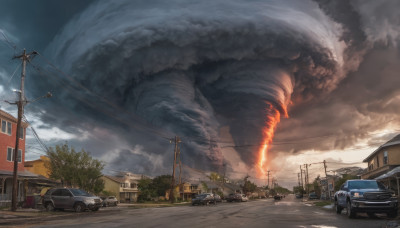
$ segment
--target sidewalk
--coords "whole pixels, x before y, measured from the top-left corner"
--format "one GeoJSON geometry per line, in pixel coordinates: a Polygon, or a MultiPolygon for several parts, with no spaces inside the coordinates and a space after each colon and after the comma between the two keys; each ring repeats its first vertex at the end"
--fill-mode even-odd
{"type": "Polygon", "coordinates": [[[0,226],[9,225],[16,225],[25,224],[33,221],[37,222],[41,220],[42,219],[54,218],[59,217],[71,216],[71,213],[66,213],[48,212],[36,209],[26,208],[18,208],[15,212],[5,209],[4,210],[0,210],[0,226]]]}

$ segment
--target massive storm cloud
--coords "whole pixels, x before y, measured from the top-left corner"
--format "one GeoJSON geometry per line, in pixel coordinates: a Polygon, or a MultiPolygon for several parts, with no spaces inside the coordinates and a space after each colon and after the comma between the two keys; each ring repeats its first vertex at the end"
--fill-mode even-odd
{"type": "Polygon", "coordinates": [[[67,107],[68,111],[62,111],[53,104],[54,110],[48,111],[46,121],[82,129],[100,140],[98,148],[97,155],[120,168],[134,167],[143,172],[163,172],[171,166],[173,147],[167,139],[179,135],[182,141],[182,161],[189,166],[204,170],[217,170],[226,162],[231,169],[254,170],[260,158],[260,146],[227,147],[226,145],[253,145],[264,144],[268,133],[272,134],[277,122],[287,115],[287,109],[291,102],[300,103],[331,92],[348,72],[357,68],[362,47],[354,45],[355,34],[340,23],[340,18],[329,17],[329,9],[320,4],[310,1],[264,1],[259,0],[209,1],[178,0],[122,1],[100,1],[93,4],[66,25],[47,48],[44,54],[81,85],[81,99],[73,98],[66,85],[59,85],[55,95],[64,99],[63,107],[67,107]],[[50,114],[58,112],[57,118],[50,118],[50,114]]]}

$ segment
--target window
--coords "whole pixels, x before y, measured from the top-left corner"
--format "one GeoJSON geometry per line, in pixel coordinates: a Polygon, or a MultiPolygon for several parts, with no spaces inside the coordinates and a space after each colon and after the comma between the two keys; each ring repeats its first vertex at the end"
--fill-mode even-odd
{"type": "Polygon", "coordinates": [[[62,196],[62,189],[59,189],[55,190],[52,194],[52,196],[62,196]]]}
{"type": "Polygon", "coordinates": [[[62,189],[61,192],[61,196],[72,196],[71,192],[70,191],[66,189],[62,189]]]}
{"type": "Polygon", "coordinates": [[[6,123],[8,123],[4,120],[2,120],[1,125],[1,131],[4,133],[6,133],[6,123]]]}
{"type": "Polygon", "coordinates": [[[12,162],[13,160],[13,148],[7,148],[7,161],[8,161],[12,162]]]}
{"type": "Polygon", "coordinates": [[[19,135],[20,139],[24,139],[24,128],[22,127],[20,127],[20,130],[19,135]]]}
{"type": "Polygon", "coordinates": [[[1,129],[2,133],[7,133],[5,134],[11,135],[12,131],[12,126],[11,122],[10,122],[3,120],[1,122],[1,129]]]}
{"type": "Polygon", "coordinates": [[[384,165],[388,164],[388,152],[386,151],[384,152],[383,163],[384,165]]]}
{"type": "MultiPolygon", "coordinates": [[[[7,161],[11,161],[10,162],[14,161],[13,157],[14,155],[15,149],[8,147],[7,150],[7,161]]],[[[17,158],[18,162],[22,162],[22,150],[19,149],[18,151],[17,158]]]]}

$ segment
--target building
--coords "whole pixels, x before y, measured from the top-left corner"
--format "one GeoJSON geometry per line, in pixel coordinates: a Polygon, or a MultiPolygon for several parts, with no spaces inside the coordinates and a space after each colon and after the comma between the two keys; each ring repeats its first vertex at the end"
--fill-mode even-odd
{"type": "Polygon", "coordinates": [[[193,183],[186,182],[182,183],[179,189],[179,197],[183,200],[188,200],[192,199],[195,195],[200,194],[201,190],[199,187],[200,186],[196,183],[193,183]]]}
{"type": "Polygon", "coordinates": [[[128,172],[123,172],[115,176],[110,176],[106,175],[102,176],[105,185],[104,187],[104,191],[107,191],[115,195],[119,202],[127,203],[132,202],[136,202],[139,195],[138,183],[140,179],[145,178],[149,178],[142,175],[135,174],[128,172]]]}
{"type": "MultiPolygon", "coordinates": [[[[13,171],[14,167],[14,161],[13,157],[15,152],[14,147],[15,149],[17,126],[17,119],[10,114],[2,110],[0,110],[0,176],[0,204],[7,202],[11,200],[13,171]]],[[[24,122],[22,122],[19,144],[19,148],[17,153],[18,165],[18,171],[19,177],[28,177],[32,175],[30,173],[26,173],[24,169],[25,149],[25,135],[28,124],[24,122]]],[[[23,182],[20,180],[18,180],[19,191],[18,192],[18,197],[19,201],[22,201],[24,197],[23,195],[22,186],[23,182]]]]}
{"type": "MultiPolygon", "coordinates": [[[[12,196],[13,176],[13,172],[14,164],[13,157],[16,139],[17,123],[17,119],[8,113],[0,110],[0,126],[1,124],[0,133],[0,207],[10,205],[12,196]]],[[[29,171],[29,167],[25,170],[25,143],[26,129],[29,125],[22,121],[22,125],[19,143],[19,147],[17,156],[18,162],[18,177],[17,181],[18,189],[17,198],[19,203],[33,208],[38,201],[34,199],[39,198],[43,188],[47,188],[56,186],[57,182],[47,179],[47,175],[36,174],[29,171]]],[[[27,164],[31,164],[28,161],[27,164]]]]}
{"type": "Polygon", "coordinates": [[[49,178],[49,171],[47,167],[46,168],[46,163],[49,162],[49,158],[46,156],[41,155],[39,159],[31,161],[25,161],[24,167],[26,171],[43,176],[47,178],[49,178]]]}
{"type": "Polygon", "coordinates": [[[400,165],[400,134],[399,134],[387,142],[380,146],[366,158],[362,161],[368,163],[368,167],[366,172],[361,175],[362,179],[373,179],[386,173],[390,171],[400,165]]]}
{"type": "MultiPolygon", "coordinates": [[[[0,171],[13,171],[14,165],[13,157],[16,140],[17,124],[17,119],[8,113],[4,111],[0,110],[1,127],[0,132],[0,171]]],[[[24,122],[22,122],[19,144],[19,149],[17,153],[18,165],[18,171],[24,171],[25,147],[25,135],[28,124],[24,122]]]]}

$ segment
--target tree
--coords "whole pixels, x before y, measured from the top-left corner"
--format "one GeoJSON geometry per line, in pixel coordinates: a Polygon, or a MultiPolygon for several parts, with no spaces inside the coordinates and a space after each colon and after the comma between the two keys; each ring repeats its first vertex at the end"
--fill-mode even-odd
{"type": "Polygon", "coordinates": [[[222,178],[218,173],[212,172],[211,171],[209,178],[211,181],[221,181],[222,179],[222,178]]]}
{"type": "Polygon", "coordinates": [[[79,152],[76,151],[66,143],[61,145],[56,145],[56,148],[50,147],[47,153],[50,161],[45,165],[49,170],[50,177],[54,179],[61,180],[63,186],[74,187],[78,187],[90,192],[97,194],[104,189],[104,181],[100,178],[102,175],[102,170],[104,166],[103,162],[92,158],[89,152],[84,151],[83,149],[79,152]]]}
{"type": "Polygon", "coordinates": [[[170,175],[163,175],[155,177],[152,181],[152,186],[154,189],[157,196],[164,196],[167,190],[171,188],[172,176],[170,175]]]}
{"type": "Polygon", "coordinates": [[[354,179],[358,179],[358,177],[353,175],[347,174],[343,174],[343,178],[338,179],[340,180],[335,181],[335,191],[338,191],[341,187],[341,185],[345,183],[348,180],[354,179]]]}
{"type": "Polygon", "coordinates": [[[155,179],[144,178],[140,180],[139,179],[138,188],[140,190],[140,194],[138,198],[141,202],[150,200],[152,197],[163,196],[164,196],[167,190],[171,188],[172,175],[162,175],[154,178],[155,179]]]}
{"type": "Polygon", "coordinates": [[[288,194],[292,192],[291,191],[281,186],[277,185],[274,189],[275,189],[276,193],[284,194],[288,194]]]}
{"type": "Polygon", "coordinates": [[[296,193],[301,194],[301,195],[305,194],[305,191],[303,187],[301,186],[294,186],[293,188],[293,192],[296,193]]]}
{"type": "Polygon", "coordinates": [[[149,200],[151,197],[155,197],[157,195],[156,193],[156,189],[154,189],[153,182],[154,181],[149,178],[142,178],[138,183],[138,188],[140,192],[140,194],[138,198],[139,202],[141,202],[149,200]]]}
{"type": "Polygon", "coordinates": [[[248,176],[247,175],[244,179],[244,186],[243,184],[242,189],[245,194],[249,192],[254,192],[256,190],[257,186],[257,185],[248,180],[248,176]]]}

